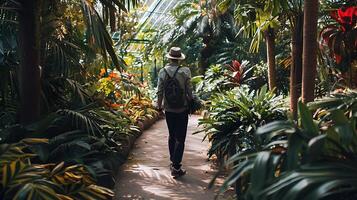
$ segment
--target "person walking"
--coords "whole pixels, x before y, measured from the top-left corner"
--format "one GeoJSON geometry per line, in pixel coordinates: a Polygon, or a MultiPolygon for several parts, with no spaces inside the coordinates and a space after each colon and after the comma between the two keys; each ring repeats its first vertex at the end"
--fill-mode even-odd
{"type": "Polygon", "coordinates": [[[181,51],[180,47],[171,47],[166,57],[169,59],[170,63],[160,70],[158,80],[157,97],[158,95],[157,105],[159,110],[164,110],[165,112],[167,127],[168,125],[169,135],[168,144],[171,164],[170,165],[171,175],[175,178],[185,175],[186,171],[182,167],[181,161],[182,162],[188,123],[188,107],[189,103],[192,99],[192,94],[191,73],[189,68],[180,66],[179,62],[185,59],[185,55],[181,51]]]}

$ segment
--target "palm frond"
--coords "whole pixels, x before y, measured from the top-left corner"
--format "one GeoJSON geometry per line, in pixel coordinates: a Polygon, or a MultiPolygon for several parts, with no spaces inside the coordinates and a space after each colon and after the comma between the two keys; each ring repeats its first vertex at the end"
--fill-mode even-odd
{"type": "Polygon", "coordinates": [[[79,129],[80,129],[84,130],[93,135],[101,136],[102,134],[102,130],[99,123],[101,121],[96,114],[92,112],[85,109],[79,111],[64,109],[56,111],[58,114],[69,118],[73,126],[79,129]]]}
{"type": "Polygon", "coordinates": [[[105,60],[108,60],[107,52],[109,55],[113,63],[115,68],[121,71],[127,67],[124,60],[116,55],[113,45],[112,39],[106,29],[104,24],[99,15],[95,9],[93,4],[86,0],[81,0],[82,4],[82,8],[84,15],[87,27],[87,41],[90,46],[101,54],[105,60]]]}

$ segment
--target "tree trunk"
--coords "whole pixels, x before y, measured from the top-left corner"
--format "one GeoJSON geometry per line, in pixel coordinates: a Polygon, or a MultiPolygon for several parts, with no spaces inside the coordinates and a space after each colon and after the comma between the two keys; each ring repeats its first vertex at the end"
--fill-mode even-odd
{"type": "Polygon", "coordinates": [[[109,9],[110,13],[110,28],[112,33],[114,33],[116,30],[116,19],[115,10],[113,9],[109,9]]]}
{"type": "Polygon", "coordinates": [[[304,19],[303,42],[303,65],[302,88],[302,101],[305,103],[310,102],[314,100],[315,80],[316,73],[317,57],[317,24],[318,16],[319,0],[306,0],[304,3],[304,19]]]}
{"type": "Polygon", "coordinates": [[[267,54],[268,72],[268,76],[269,90],[273,91],[274,90],[276,89],[276,74],[275,55],[275,36],[274,29],[270,27],[264,32],[266,42],[267,50],[267,54]]]}
{"type": "Polygon", "coordinates": [[[203,36],[203,46],[205,46],[201,49],[200,54],[199,64],[200,74],[204,74],[207,70],[209,68],[210,62],[209,64],[209,59],[212,55],[214,50],[212,45],[211,44],[211,40],[213,39],[211,35],[212,34],[208,34],[208,35],[203,36]]]}
{"type": "Polygon", "coordinates": [[[207,52],[211,51],[209,47],[205,47],[201,50],[200,54],[202,55],[200,55],[199,64],[199,71],[201,75],[202,73],[202,75],[206,72],[209,67],[209,60],[208,62],[209,57],[207,52]]]}
{"type": "Polygon", "coordinates": [[[19,12],[19,34],[20,58],[19,80],[20,106],[19,111],[20,123],[24,125],[31,123],[38,119],[40,115],[40,69],[39,65],[40,61],[40,0],[21,0],[21,9],[19,12]]]}
{"type": "Polygon", "coordinates": [[[290,72],[290,110],[295,120],[297,117],[297,106],[298,100],[300,97],[301,91],[302,69],[302,61],[303,41],[302,43],[303,37],[303,13],[301,13],[296,17],[295,22],[295,24],[292,31],[292,42],[291,46],[292,50],[291,57],[292,55],[292,62],[290,72]]]}

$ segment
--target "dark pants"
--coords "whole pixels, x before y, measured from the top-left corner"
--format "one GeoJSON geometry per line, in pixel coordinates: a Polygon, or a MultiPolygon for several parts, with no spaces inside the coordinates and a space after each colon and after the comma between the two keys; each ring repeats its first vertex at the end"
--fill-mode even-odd
{"type": "Polygon", "coordinates": [[[181,163],[183,155],[187,130],[188,120],[188,113],[186,112],[181,113],[165,112],[167,125],[168,126],[169,134],[169,138],[168,143],[170,155],[170,159],[172,163],[174,168],[178,169],[181,167],[181,163]]]}

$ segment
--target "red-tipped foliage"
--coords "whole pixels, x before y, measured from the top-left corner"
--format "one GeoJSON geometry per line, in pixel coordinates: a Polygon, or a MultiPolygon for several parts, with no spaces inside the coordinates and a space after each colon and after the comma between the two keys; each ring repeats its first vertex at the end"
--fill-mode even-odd
{"type": "Polygon", "coordinates": [[[330,51],[331,57],[333,57],[336,63],[340,64],[343,62],[348,60],[350,62],[355,59],[357,46],[357,27],[356,29],[357,21],[357,6],[352,6],[350,7],[343,7],[337,10],[330,12],[330,16],[340,25],[331,25],[327,26],[322,30],[320,34],[321,42],[320,47],[322,48],[326,45],[330,51]]]}

